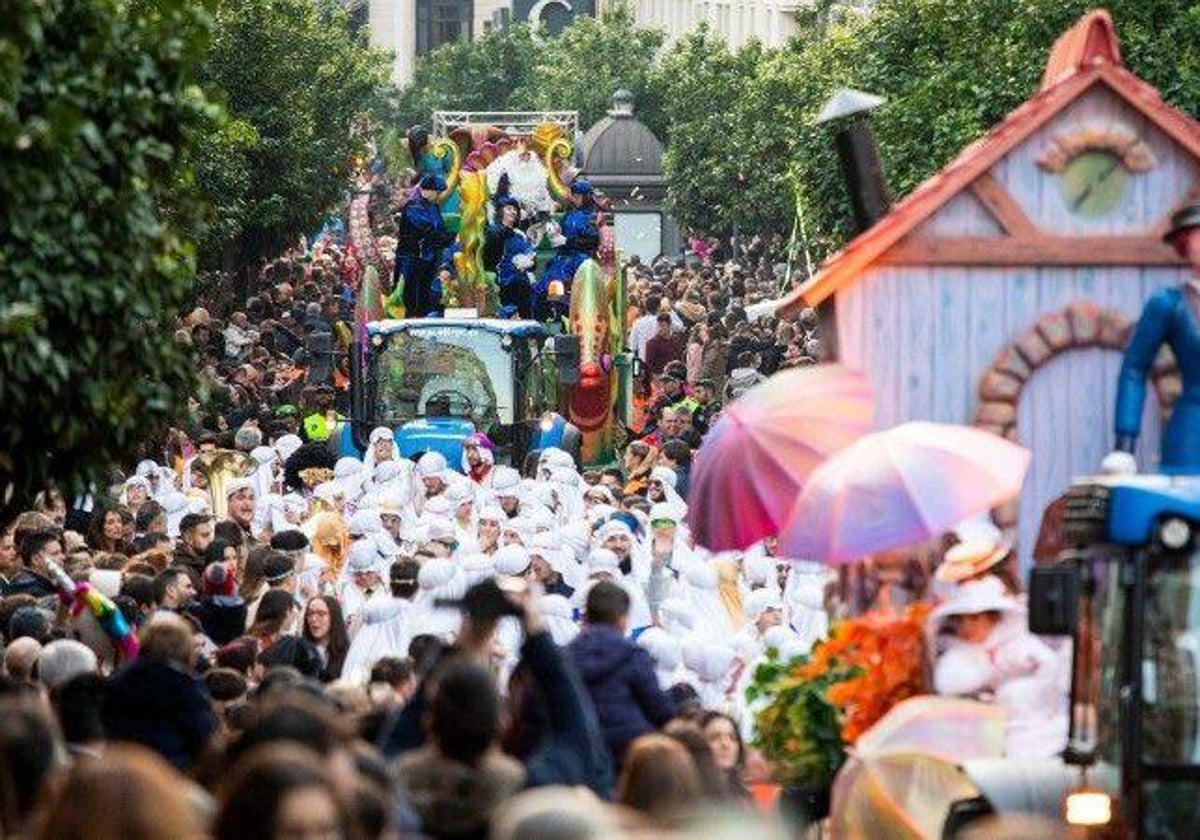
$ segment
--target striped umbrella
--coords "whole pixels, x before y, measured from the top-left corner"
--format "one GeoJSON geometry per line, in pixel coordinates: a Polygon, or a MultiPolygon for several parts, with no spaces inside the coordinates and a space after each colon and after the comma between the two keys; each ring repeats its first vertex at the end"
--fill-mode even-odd
{"type": "Polygon", "coordinates": [[[689,525],[698,543],[713,551],[742,550],[763,539],[777,534],[808,475],[829,456],[853,442],[872,428],[872,402],[870,388],[864,376],[837,365],[819,365],[783,371],[750,390],[724,410],[696,453],[689,482],[689,525]]]}

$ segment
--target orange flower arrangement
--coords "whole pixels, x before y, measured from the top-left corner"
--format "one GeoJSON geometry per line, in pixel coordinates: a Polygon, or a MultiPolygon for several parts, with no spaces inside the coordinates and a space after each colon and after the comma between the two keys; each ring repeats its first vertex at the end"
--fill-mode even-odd
{"type": "Polygon", "coordinates": [[[818,644],[807,661],[797,666],[795,676],[809,681],[841,672],[851,675],[831,684],[825,697],[839,711],[842,722],[841,737],[850,746],[891,708],[903,700],[926,691],[923,649],[923,626],[930,608],[929,604],[913,604],[900,616],[869,614],[842,622],[834,627],[830,638],[818,644]]]}

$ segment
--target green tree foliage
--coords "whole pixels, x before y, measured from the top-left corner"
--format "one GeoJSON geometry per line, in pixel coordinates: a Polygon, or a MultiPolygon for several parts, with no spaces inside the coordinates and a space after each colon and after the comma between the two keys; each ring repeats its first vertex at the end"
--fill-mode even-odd
{"type": "MultiPolygon", "coordinates": [[[[694,183],[697,171],[718,171],[726,165],[718,147],[707,164],[679,146],[710,130],[717,117],[703,109],[673,109],[668,155],[673,203],[683,221],[724,233],[752,218],[766,229],[790,230],[798,192],[816,252],[823,253],[841,244],[849,234],[849,208],[829,129],[811,126],[825,99],[839,87],[852,86],[882,95],[888,100],[874,118],[885,170],[895,196],[902,197],[1037,90],[1051,45],[1060,34],[1095,4],[1089,0],[998,0],[878,0],[869,14],[838,13],[835,3],[825,3],[803,22],[801,35],[779,50],[763,50],[756,63],[738,68],[748,79],[734,83],[739,93],[730,112],[724,115],[743,157],[754,161],[742,190],[745,201],[714,201],[694,183]]],[[[1164,0],[1114,0],[1106,5],[1114,16],[1127,66],[1160,89],[1166,100],[1192,114],[1200,113],[1200,14],[1192,6],[1164,0]]],[[[688,74],[710,72],[722,59],[688,47],[686,39],[662,65],[683,62],[667,80],[665,102],[691,87],[688,74]]]]}
{"type": "Polygon", "coordinates": [[[750,85],[764,54],[757,41],[735,52],[704,25],[680,40],[663,58],[655,83],[670,130],[664,164],[670,186],[669,203],[676,217],[685,226],[708,232],[714,230],[713,220],[747,231],[769,227],[774,220],[759,217],[759,208],[774,208],[773,196],[754,196],[767,182],[752,175],[766,146],[774,146],[773,155],[783,153],[780,134],[767,132],[755,137],[756,122],[748,119],[740,103],[750,92],[750,85]]]}
{"type": "Polygon", "coordinates": [[[442,109],[486,111],[521,110],[579,110],[584,129],[607,114],[615,90],[626,87],[636,95],[638,116],[658,133],[667,127],[662,108],[663,85],[658,85],[654,59],[663,42],[662,32],[636,27],[632,13],[622,4],[612,4],[598,18],[581,17],[572,22],[557,38],[537,38],[523,23],[491,31],[473,42],[454,42],[435,49],[417,62],[413,82],[401,92],[397,121],[402,131],[415,124],[428,124],[432,111],[442,109]]]}
{"type": "Polygon", "coordinates": [[[194,252],[178,231],[195,218],[183,158],[198,132],[215,116],[194,84],[194,72],[208,38],[210,5],[192,0],[8,0],[0,33],[0,320],[0,425],[6,431],[0,447],[0,514],[9,513],[50,481],[75,492],[171,419],[194,384],[191,354],[171,340],[172,319],[188,296],[194,271],[194,252]]]}
{"type": "Polygon", "coordinates": [[[345,11],[333,0],[220,0],[212,45],[199,74],[205,90],[225,105],[232,119],[220,130],[208,135],[195,157],[198,182],[214,209],[215,223],[202,239],[201,266],[230,272],[251,267],[258,259],[275,255],[302,233],[311,232],[345,195],[356,156],[365,153],[370,136],[366,119],[387,108],[389,61],[386,53],[368,47],[364,35],[351,35],[345,11]]]}
{"type": "Polygon", "coordinates": [[[660,87],[654,85],[656,55],[665,40],[662,31],[638,27],[629,6],[609,3],[599,18],[578,17],[556,38],[548,39],[536,54],[537,61],[524,86],[513,91],[513,101],[519,107],[550,110],[574,109],[580,112],[581,125],[586,128],[602,118],[610,108],[613,92],[624,87],[635,95],[638,117],[658,134],[665,130],[660,87]]]}
{"type": "Polygon", "coordinates": [[[491,30],[473,42],[457,41],[442,45],[417,61],[413,82],[402,91],[397,110],[397,122],[403,131],[411,126],[421,124],[428,126],[431,113],[436,110],[505,110],[509,108],[513,91],[526,87],[533,72],[539,48],[526,25],[514,25],[509,27],[491,30]]]}

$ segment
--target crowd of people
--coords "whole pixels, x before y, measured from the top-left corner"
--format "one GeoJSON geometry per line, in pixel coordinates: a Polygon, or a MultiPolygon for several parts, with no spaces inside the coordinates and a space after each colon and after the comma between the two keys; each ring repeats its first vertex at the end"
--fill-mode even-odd
{"type": "Polygon", "coordinates": [[[779,274],[758,240],[717,249],[719,255],[635,265],[629,316],[631,347],[644,361],[644,413],[617,467],[586,472],[563,450],[546,449],[521,472],[496,462],[486,434],[468,439],[460,465],[430,451],[413,462],[399,456],[391,429],[376,429],[362,458],[333,458],[327,440],[346,402],[345,364],[337,352],[339,330],[351,319],[358,269],[353,249],[329,241],[266,265],[243,305],[211,299],[182,318],[175,339],[193,346],[211,397],[127,474],[80,500],[48,490],[0,536],[0,635],[4,643],[4,732],[0,736],[5,836],[70,838],[615,837],[681,831],[704,809],[753,815],[752,784],[770,776],[746,745],[751,725],[743,689],[769,647],[791,655],[807,650],[827,629],[825,569],[778,559],[769,540],[745,553],[712,556],[690,540],[685,499],[691,456],[724,403],[769,371],[798,362],[813,350],[802,331],[747,315],[746,309],[779,293],[779,274]],[[56,568],[110,598],[141,641],[132,661],[87,611],[75,610],[54,576],[56,568]],[[102,805],[115,795],[130,806],[116,813],[102,805]]]}
{"type": "MultiPolygon", "coordinates": [[[[375,838],[599,838],[721,835],[716,822],[696,823],[714,810],[745,820],[761,818],[760,787],[771,771],[749,746],[754,718],[744,690],[769,651],[796,657],[825,636],[832,619],[858,608],[854,587],[819,564],[778,557],[773,539],[742,552],[712,554],[691,540],[686,494],[693,456],[724,405],[778,369],[812,362],[820,353],[812,313],[791,324],[770,315],[784,278],[775,243],[757,239],[695,243],[689,257],[631,266],[628,346],[642,360],[638,419],[616,467],[583,471],[568,452],[547,448],[518,469],[495,462],[493,442],[481,432],[468,439],[457,465],[436,452],[403,459],[390,428],[374,429],[363,457],[334,458],[327,441],[346,402],[345,366],[335,336],[351,318],[358,268],[353,249],[327,242],[266,266],[244,306],[214,300],[183,317],[176,339],[193,345],[212,396],[129,473],[81,500],[48,490],[0,536],[0,638],[4,643],[0,730],[0,826],[4,836],[61,840],[375,838]],[[55,568],[109,597],[141,641],[133,659],[60,591],[55,568]]],[[[987,583],[974,600],[950,599],[935,619],[948,622],[947,648],[975,669],[941,668],[936,676],[948,694],[992,691],[1009,677],[1026,680],[1013,703],[1057,689],[1057,658],[1000,620],[1016,607],[1014,590],[987,583]],[[1011,650],[998,677],[988,650],[1003,641],[1011,650]]],[[[994,578],[1000,542],[967,576],[994,578]]],[[[1018,736],[1045,739],[1035,725],[1018,736]]]]}

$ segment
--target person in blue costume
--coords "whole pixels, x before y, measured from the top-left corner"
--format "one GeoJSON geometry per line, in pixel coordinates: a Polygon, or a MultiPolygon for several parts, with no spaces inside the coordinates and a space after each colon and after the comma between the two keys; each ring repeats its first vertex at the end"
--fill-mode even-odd
{"type": "Polygon", "coordinates": [[[495,273],[499,287],[500,315],[505,318],[515,317],[532,318],[531,271],[536,259],[536,250],[518,226],[520,215],[520,204],[516,199],[506,196],[497,201],[497,219],[487,226],[485,234],[484,255],[484,269],[495,273]]]}
{"type": "Polygon", "coordinates": [[[394,283],[403,283],[403,298],[406,316],[410,318],[423,317],[440,312],[442,308],[441,297],[438,291],[437,271],[444,249],[454,241],[454,234],[445,229],[437,197],[445,188],[445,181],[438,175],[424,175],[419,182],[419,194],[404,206],[399,216],[394,279],[394,283]]]}
{"type": "Polygon", "coordinates": [[[1184,285],[1158,291],[1147,301],[1125,353],[1119,378],[1114,425],[1117,451],[1133,454],[1139,435],[1147,381],[1160,348],[1165,344],[1173,351],[1182,380],[1182,392],[1173,408],[1170,420],[1163,432],[1160,454],[1160,470],[1165,473],[1200,474],[1200,202],[1187,206],[1173,216],[1171,229],[1164,237],[1193,268],[1193,277],[1184,285]]]}
{"type": "Polygon", "coordinates": [[[535,290],[536,301],[535,310],[539,320],[549,320],[559,317],[569,310],[570,289],[575,273],[586,259],[594,257],[600,243],[600,237],[597,219],[598,209],[595,202],[592,185],[586,179],[578,178],[570,184],[568,202],[571,208],[563,215],[560,237],[555,243],[557,250],[555,257],[551,260],[535,290]],[[562,294],[559,298],[551,297],[551,284],[561,284],[562,294]]]}

